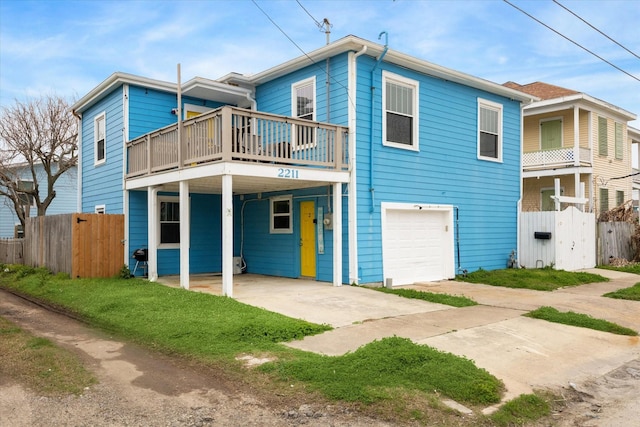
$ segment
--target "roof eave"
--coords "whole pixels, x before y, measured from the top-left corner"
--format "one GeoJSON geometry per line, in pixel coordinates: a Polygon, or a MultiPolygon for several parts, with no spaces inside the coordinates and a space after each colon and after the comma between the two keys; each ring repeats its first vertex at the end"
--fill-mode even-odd
{"type": "Polygon", "coordinates": [[[175,83],[152,79],[121,72],[115,72],[79,100],[71,107],[74,112],[81,113],[95,103],[105,93],[111,92],[115,88],[123,84],[133,84],[142,86],[153,89],[170,92],[177,92],[177,84],[175,83]]]}
{"type": "Polygon", "coordinates": [[[604,109],[628,121],[636,120],[637,115],[619,107],[583,93],[578,93],[578,94],[561,97],[538,101],[529,105],[524,108],[528,115],[536,114],[538,109],[548,111],[550,107],[556,106],[560,109],[564,109],[569,107],[574,104],[581,103],[604,109]]]}
{"type": "MultiPolygon", "coordinates": [[[[384,50],[384,46],[353,36],[347,36],[335,42],[304,55],[276,66],[252,76],[245,76],[234,73],[228,74],[219,81],[258,85],[282,76],[298,69],[348,51],[358,51],[367,46],[366,54],[377,58],[384,50]]],[[[441,79],[450,81],[479,89],[525,103],[535,102],[540,98],[495,83],[441,66],[389,49],[384,57],[384,61],[392,63],[428,74],[441,79]]]]}

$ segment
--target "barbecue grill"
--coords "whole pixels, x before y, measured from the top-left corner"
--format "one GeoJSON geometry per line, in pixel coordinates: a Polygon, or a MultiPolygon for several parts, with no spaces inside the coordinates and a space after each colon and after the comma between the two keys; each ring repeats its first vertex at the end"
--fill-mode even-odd
{"type": "Polygon", "coordinates": [[[144,248],[140,248],[135,250],[132,255],[136,262],[132,275],[134,277],[139,266],[143,269],[143,277],[147,277],[148,249],[144,248]]]}

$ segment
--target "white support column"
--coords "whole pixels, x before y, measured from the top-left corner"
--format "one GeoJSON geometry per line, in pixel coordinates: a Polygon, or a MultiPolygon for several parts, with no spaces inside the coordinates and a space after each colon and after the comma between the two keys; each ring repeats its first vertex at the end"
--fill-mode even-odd
{"type": "Polygon", "coordinates": [[[223,175],[222,178],[222,292],[224,296],[233,297],[233,205],[232,182],[232,175],[223,175]]]}
{"type": "Polygon", "coordinates": [[[333,286],[342,286],[342,267],[343,263],[342,250],[342,183],[333,183],[333,204],[334,208],[333,213],[333,286]]]}
{"type": "Polygon", "coordinates": [[[189,281],[190,271],[189,267],[190,263],[189,251],[190,245],[190,210],[189,187],[189,181],[180,181],[179,192],[180,236],[180,286],[185,289],[189,289],[190,285],[190,279],[189,281]]]}
{"type": "Polygon", "coordinates": [[[554,200],[555,204],[555,211],[560,211],[560,202],[558,198],[561,194],[560,185],[560,179],[555,177],[554,182],[554,195],[556,196],[554,200]]]}
{"type": "MultiPolygon", "coordinates": [[[[574,123],[574,166],[579,167],[581,159],[580,158],[580,135],[579,128],[580,130],[579,121],[579,107],[574,105],[573,109],[574,115],[573,119],[574,123]]],[[[580,197],[577,195],[578,185],[575,188],[576,193],[576,197],[580,197]]]]}
{"type": "Polygon", "coordinates": [[[157,196],[158,190],[156,187],[149,187],[147,192],[148,198],[148,269],[148,280],[153,282],[157,280],[158,276],[157,261],[157,250],[159,239],[158,231],[159,211],[158,200],[157,196]]]}

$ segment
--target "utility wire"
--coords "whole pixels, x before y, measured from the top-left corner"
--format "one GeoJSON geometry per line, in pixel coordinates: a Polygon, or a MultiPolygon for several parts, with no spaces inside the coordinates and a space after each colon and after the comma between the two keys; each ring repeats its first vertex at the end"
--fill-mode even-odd
{"type": "Polygon", "coordinates": [[[637,58],[640,59],[640,56],[624,46],[594,26],[590,23],[562,4],[556,0],[552,1],[573,15],[587,25],[611,41],[637,58]]]}
{"type": "Polygon", "coordinates": [[[253,3],[267,18],[292,44],[315,66],[319,69],[326,75],[334,82],[347,91],[347,95],[351,104],[355,105],[348,93],[348,88],[341,82],[330,76],[323,67],[312,59],[292,38],[271,18],[268,13],[261,8],[257,3],[256,0],[252,0],[253,3]]]}
{"type": "Polygon", "coordinates": [[[299,0],[295,0],[298,4],[307,14],[315,23],[318,27],[318,28],[322,28],[323,24],[321,23],[316,19],[311,14],[301,3],[299,0]]]}
{"type": "Polygon", "coordinates": [[[640,81],[640,78],[637,77],[612,63],[578,43],[546,24],[536,18],[522,9],[513,4],[507,0],[503,0],[503,1],[524,14],[555,33],[579,47],[604,62],[608,64],[619,71],[625,74],[638,81],[640,81]]]}

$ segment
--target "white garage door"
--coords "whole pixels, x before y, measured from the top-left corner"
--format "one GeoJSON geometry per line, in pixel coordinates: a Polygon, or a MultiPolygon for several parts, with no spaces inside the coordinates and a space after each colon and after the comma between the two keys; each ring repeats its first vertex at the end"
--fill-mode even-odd
{"type": "Polygon", "coordinates": [[[452,208],[426,209],[419,209],[412,205],[406,209],[389,208],[383,210],[383,259],[384,279],[391,278],[394,286],[414,283],[420,281],[431,281],[447,279],[454,276],[453,230],[452,221],[452,208]]]}

